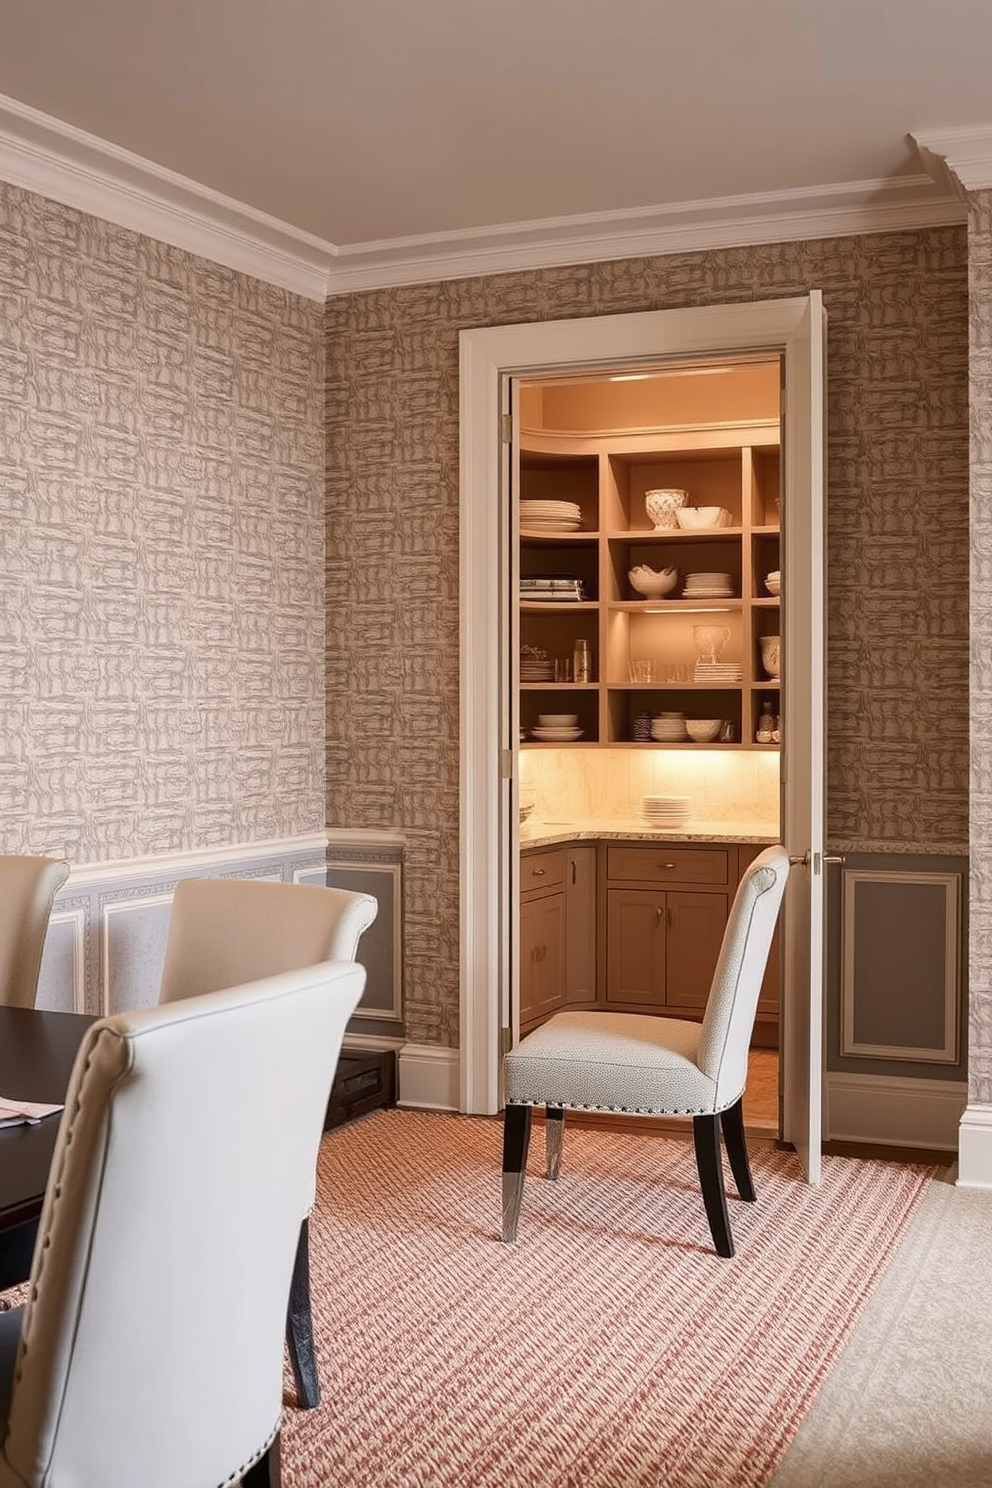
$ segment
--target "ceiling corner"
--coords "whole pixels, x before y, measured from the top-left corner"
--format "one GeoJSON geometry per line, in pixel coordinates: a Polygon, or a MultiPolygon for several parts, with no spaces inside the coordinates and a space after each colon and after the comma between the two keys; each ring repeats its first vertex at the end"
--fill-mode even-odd
{"type": "Polygon", "coordinates": [[[926,169],[937,184],[952,189],[962,198],[969,192],[992,188],[992,123],[965,127],[923,130],[912,135],[926,169]]]}

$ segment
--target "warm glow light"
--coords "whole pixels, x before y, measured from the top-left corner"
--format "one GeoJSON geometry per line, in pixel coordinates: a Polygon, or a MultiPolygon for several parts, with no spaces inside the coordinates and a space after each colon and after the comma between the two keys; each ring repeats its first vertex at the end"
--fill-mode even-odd
{"type": "Polygon", "coordinates": [[[725,606],[700,606],[690,607],[679,604],[678,611],[671,607],[666,608],[654,607],[646,607],[643,612],[649,614],[675,614],[679,615],[701,613],[732,613],[731,607],[725,606]]]}

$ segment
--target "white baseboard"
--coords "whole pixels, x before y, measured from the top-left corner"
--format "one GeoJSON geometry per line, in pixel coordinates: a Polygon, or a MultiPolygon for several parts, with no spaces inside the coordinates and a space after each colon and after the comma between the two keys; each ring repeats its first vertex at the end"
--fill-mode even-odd
{"type": "Polygon", "coordinates": [[[398,1058],[399,1106],[450,1111],[459,1111],[459,1050],[406,1042],[401,1049],[398,1058]]]}
{"type": "MultiPolygon", "coordinates": [[[[826,1135],[828,1139],[922,1148],[945,1152],[957,1150],[961,1117],[967,1100],[967,1085],[962,1082],[828,1072],[826,1076],[827,1108],[826,1135]]],[[[991,1125],[987,1136],[992,1139],[991,1125]]]]}
{"type": "Polygon", "coordinates": [[[992,1189],[992,1105],[975,1103],[970,1103],[962,1116],[959,1131],[959,1167],[957,1181],[958,1186],[992,1189]]]}

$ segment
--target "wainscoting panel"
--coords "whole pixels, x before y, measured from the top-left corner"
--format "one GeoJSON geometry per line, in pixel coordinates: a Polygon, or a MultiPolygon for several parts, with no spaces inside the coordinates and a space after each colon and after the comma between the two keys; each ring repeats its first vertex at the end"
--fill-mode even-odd
{"type": "Polygon", "coordinates": [[[841,985],[841,1054],[897,1060],[957,1064],[959,1052],[961,874],[954,872],[934,872],[850,869],[843,872],[843,963],[841,985]]]}
{"type": "MultiPolygon", "coordinates": [[[[187,877],[221,877],[324,884],[328,881],[326,838],[320,835],[206,852],[176,854],[73,868],[66,884],[56,898],[39,979],[38,1007],[60,1011],[80,1011],[102,1015],[153,1005],[157,1001],[175,883],[187,877]]],[[[362,952],[370,952],[369,996],[374,1017],[392,1017],[400,971],[392,956],[399,937],[393,922],[398,910],[398,864],[376,882],[388,885],[389,892],[382,894],[375,928],[389,949],[388,955],[363,939],[362,952]]]]}

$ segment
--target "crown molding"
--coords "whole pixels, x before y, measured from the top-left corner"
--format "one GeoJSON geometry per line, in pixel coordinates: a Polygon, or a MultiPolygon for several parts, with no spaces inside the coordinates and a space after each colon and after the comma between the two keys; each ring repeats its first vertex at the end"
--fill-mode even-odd
{"type": "Polygon", "coordinates": [[[944,189],[954,190],[962,200],[968,192],[992,188],[992,124],[921,131],[912,135],[925,167],[935,182],[944,189]]]}
{"type": "Polygon", "coordinates": [[[380,288],[603,261],[769,243],[897,231],[962,223],[967,215],[955,192],[938,190],[929,176],[918,175],[743,196],[728,197],[616,212],[548,219],[454,233],[344,246],[337,250],[329,274],[329,296],[380,288]]]}
{"type": "Polygon", "coordinates": [[[333,246],[222,194],[10,98],[0,96],[0,179],[311,299],[324,301],[333,246]]]}
{"type": "Polygon", "coordinates": [[[354,292],[612,260],[809,239],[898,231],[963,222],[966,214],[958,188],[922,175],[687,202],[622,211],[545,219],[452,232],[336,246],[10,98],[0,97],[0,179],[317,301],[354,292]]]}

